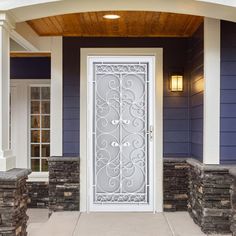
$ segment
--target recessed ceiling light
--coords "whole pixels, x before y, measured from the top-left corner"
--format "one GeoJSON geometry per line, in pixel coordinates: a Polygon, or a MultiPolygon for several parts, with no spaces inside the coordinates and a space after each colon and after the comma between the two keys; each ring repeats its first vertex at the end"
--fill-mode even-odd
{"type": "Polygon", "coordinates": [[[113,14],[107,14],[103,16],[103,18],[108,19],[118,19],[121,17],[119,15],[113,14]]]}

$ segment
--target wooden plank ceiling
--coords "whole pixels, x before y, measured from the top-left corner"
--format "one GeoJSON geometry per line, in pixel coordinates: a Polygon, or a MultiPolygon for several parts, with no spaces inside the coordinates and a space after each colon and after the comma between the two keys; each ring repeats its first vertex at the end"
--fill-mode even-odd
{"type": "Polygon", "coordinates": [[[70,36],[93,37],[188,37],[192,35],[203,21],[203,17],[180,14],[158,12],[136,11],[115,11],[111,12],[94,12],[78,13],[54,16],[39,19],[31,20],[27,22],[35,31],[39,36],[70,36]],[[107,14],[116,14],[120,16],[120,19],[111,20],[102,18],[107,14]]]}

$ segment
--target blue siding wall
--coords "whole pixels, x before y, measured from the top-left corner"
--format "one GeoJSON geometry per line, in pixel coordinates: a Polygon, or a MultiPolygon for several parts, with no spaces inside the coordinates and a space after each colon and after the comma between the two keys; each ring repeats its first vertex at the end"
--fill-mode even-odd
{"type": "Polygon", "coordinates": [[[221,148],[220,152],[221,158],[221,163],[236,163],[236,24],[230,22],[222,21],[221,24],[221,131],[220,142],[221,148]]]}
{"type": "Polygon", "coordinates": [[[192,156],[201,161],[202,161],[203,157],[203,91],[204,85],[203,87],[204,82],[203,73],[204,75],[203,60],[204,55],[203,48],[204,48],[203,41],[203,26],[202,24],[190,40],[189,53],[189,65],[190,87],[190,122],[191,126],[190,130],[191,140],[190,138],[191,146],[191,156],[192,156]]]}
{"type": "Polygon", "coordinates": [[[189,156],[190,152],[189,127],[189,110],[188,105],[189,101],[188,92],[188,81],[185,77],[185,89],[183,93],[170,93],[168,86],[168,82],[171,72],[182,71],[187,70],[188,48],[188,39],[180,38],[87,38],[65,37],[63,40],[63,67],[64,99],[63,123],[64,127],[63,132],[63,148],[64,156],[75,156],[79,155],[79,114],[80,98],[79,94],[80,72],[80,48],[85,47],[162,47],[164,50],[164,156],[189,156]]]}
{"type": "Polygon", "coordinates": [[[24,57],[20,58],[16,57],[14,57],[10,59],[10,78],[13,79],[50,79],[51,77],[51,61],[49,57],[27,57],[29,58],[24,57]]]}

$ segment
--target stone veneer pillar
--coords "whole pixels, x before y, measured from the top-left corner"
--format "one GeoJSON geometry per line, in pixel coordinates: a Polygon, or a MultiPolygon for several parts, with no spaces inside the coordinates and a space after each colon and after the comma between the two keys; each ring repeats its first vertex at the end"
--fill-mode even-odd
{"type": "Polygon", "coordinates": [[[190,164],[186,163],[186,158],[164,158],[163,179],[163,191],[164,207],[164,211],[187,211],[188,194],[189,190],[188,191],[189,184],[188,177],[189,169],[189,165],[190,164]]]}
{"type": "Polygon", "coordinates": [[[236,236],[236,168],[230,169],[230,173],[233,178],[233,180],[231,188],[231,206],[232,210],[231,219],[231,226],[230,228],[233,236],[236,236]]]}
{"type": "Polygon", "coordinates": [[[26,230],[28,217],[26,213],[27,209],[28,192],[26,185],[26,181],[31,171],[26,169],[12,169],[5,172],[1,171],[0,174],[0,236],[26,236],[27,234],[26,230]]]}
{"type": "Polygon", "coordinates": [[[235,172],[235,178],[234,183],[229,171],[229,166],[219,165],[205,165],[194,159],[188,158],[164,158],[164,165],[163,181],[164,191],[164,211],[179,211],[188,209],[190,215],[193,219],[201,228],[204,233],[225,233],[236,232],[236,169],[235,172]],[[231,206],[232,204],[233,212],[231,206]]]}
{"type": "Polygon", "coordinates": [[[48,181],[44,182],[45,181],[27,181],[28,195],[29,193],[28,207],[31,208],[48,208],[49,196],[49,185],[48,181]]]}
{"type": "Polygon", "coordinates": [[[201,228],[203,232],[208,233],[230,233],[230,220],[231,214],[230,193],[232,181],[232,178],[229,173],[229,169],[225,166],[215,165],[204,165],[195,160],[186,160],[190,164],[189,175],[189,197],[188,210],[190,214],[193,219],[201,228]]]}
{"type": "Polygon", "coordinates": [[[50,157],[49,160],[49,209],[50,213],[57,211],[79,211],[80,197],[80,172],[79,157],[50,157]]]}

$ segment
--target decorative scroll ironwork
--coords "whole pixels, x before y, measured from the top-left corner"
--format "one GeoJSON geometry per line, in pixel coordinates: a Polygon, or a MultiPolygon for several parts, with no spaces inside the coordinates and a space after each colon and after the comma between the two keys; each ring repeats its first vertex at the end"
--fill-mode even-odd
{"type": "Polygon", "coordinates": [[[93,180],[94,197],[93,202],[98,204],[105,203],[148,203],[148,193],[149,189],[148,174],[148,150],[147,146],[148,122],[148,97],[148,63],[130,63],[118,64],[114,63],[104,64],[100,64],[94,63],[94,112],[93,141],[94,145],[93,180]]]}

